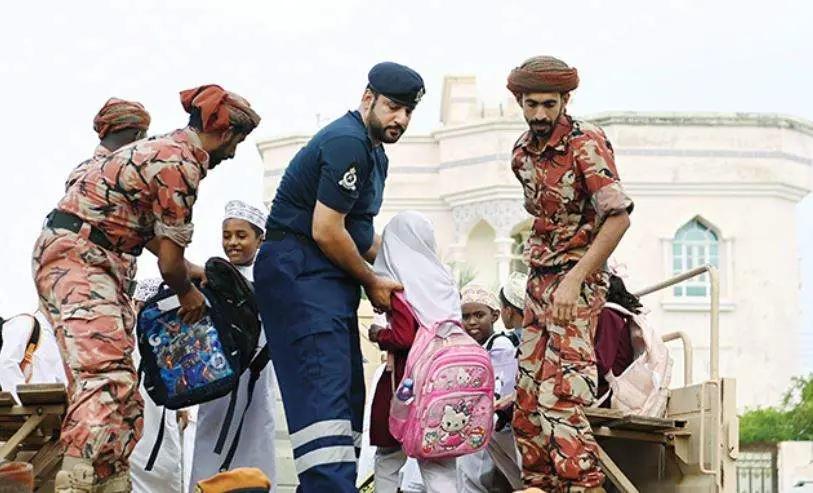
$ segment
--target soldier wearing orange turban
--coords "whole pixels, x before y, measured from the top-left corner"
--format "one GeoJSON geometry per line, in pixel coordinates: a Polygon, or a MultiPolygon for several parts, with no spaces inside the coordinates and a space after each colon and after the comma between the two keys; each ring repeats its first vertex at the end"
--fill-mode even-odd
{"type": "Polygon", "coordinates": [[[122,147],[145,137],[151,121],[150,115],[141,103],[119,99],[114,97],[107,100],[107,101],[94,118],[93,125],[94,131],[98,134],[100,141],[91,158],[79,164],[70,174],[66,182],[66,191],[83,177],[88,167],[94,161],[105,158],[118,149],[122,147]]]}
{"type": "Polygon", "coordinates": [[[110,98],[101,109],[94,119],[94,129],[98,134],[100,140],[104,140],[108,134],[119,132],[126,129],[132,129],[136,130],[135,134],[143,137],[149,127],[151,120],[150,116],[142,104],[115,98],[110,98]]]}
{"type": "Polygon", "coordinates": [[[140,105],[115,100],[106,105],[95,123],[107,156],[91,159],[48,217],[33,250],[32,269],[42,311],[61,335],[58,342],[69,376],[69,401],[60,436],[66,454],[55,478],[55,493],[126,493],[132,491],[129,458],[143,431],[142,400],[138,391],[139,378],[132,360],[134,316],[129,302],[138,256],[146,249],[156,256],[163,281],[178,295],[179,315],[189,325],[200,320],[206,309],[205,298],[191,280],[203,278],[203,269],[185,260],[185,251],[193,235],[192,212],[201,182],[213,166],[232,157],[239,145],[261,120],[245,99],[211,84],[181,93],[182,106],[190,113],[189,124],[168,134],[142,139],[111,152],[104,147],[118,136],[143,132],[149,119],[140,105]]]}
{"type": "Polygon", "coordinates": [[[215,148],[209,151],[209,164],[211,169],[223,160],[233,158],[235,147],[260,123],[260,117],[251,107],[250,103],[239,95],[225,90],[217,85],[204,85],[197,88],[181,91],[181,101],[184,108],[190,115],[190,127],[198,131],[199,136],[204,144],[210,144],[215,148]]]}

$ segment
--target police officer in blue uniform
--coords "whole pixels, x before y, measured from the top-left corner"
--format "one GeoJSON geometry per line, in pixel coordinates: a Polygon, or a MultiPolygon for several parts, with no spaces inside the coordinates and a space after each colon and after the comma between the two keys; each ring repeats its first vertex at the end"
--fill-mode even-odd
{"type": "Polygon", "coordinates": [[[397,282],[375,275],[371,267],[380,245],[380,238],[374,231],[373,220],[380,210],[389,163],[382,144],[394,143],[405,133],[413,110],[424,94],[424,81],[412,68],[386,61],[371,68],[359,110],[350,112],[319,131],[294,157],[281,180],[268,220],[266,239],[257,256],[254,271],[256,294],[282,394],[300,486],[299,493],[337,493],[356,492],[356,462],[360,450],[364,400],[364,383],[357,314],[362,287],[375,308],[386,312],[392,292],[403,288],[397,282]]]}

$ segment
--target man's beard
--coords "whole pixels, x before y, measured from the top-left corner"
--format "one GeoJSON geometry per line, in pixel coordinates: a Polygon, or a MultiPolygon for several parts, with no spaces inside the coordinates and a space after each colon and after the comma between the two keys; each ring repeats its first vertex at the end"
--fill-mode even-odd
{"type": "Polygon", "coordinates": [[[530,129],[534,134],[537,139],[546,140],[551,136],[559,119],[563,113],[563,108],[553,121],[545,119],[539,120],[535,119],[526,121],[530,129]]]}
{"type": "Polygon", "coordinates": [[[227,150],[229,146],[228,144],[217,148],[209,152],[209,169],[212,169],[222,162],[227,159],[227,150]]]}
{"type": "Polygon", "coordinates": [[[391,144],[397,142],[403,134],[405,130],[401,125],[395,124],[384,127],[373,111],[374,105],[373,105],[368,114],[369,133],[374,140],[387,144],[391,144]]]}
{"type": "Polygon", "coordinates": [[[547,120],[531,120],[527,122],[530,129],[538,139],[546,139],[550,137],[553,132],[554,127],[553,123],[547,120]]]}

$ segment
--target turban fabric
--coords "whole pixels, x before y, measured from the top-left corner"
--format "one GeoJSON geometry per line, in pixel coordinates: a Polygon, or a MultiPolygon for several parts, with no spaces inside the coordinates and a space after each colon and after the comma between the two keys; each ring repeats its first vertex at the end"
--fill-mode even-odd
{"type": "Polygon", "coordinates": [[[197,88],[187,90],[180,92],[182,105],[187,113],[191,113],[195,109],[200,111],[203,132],[213,132],[226,130],[231,126],[237,126],[250,132],[260,123],[260,116],[251,107],[250,103],[239,95],[225,90],[217,85],[205,85],[197,88]]]}
{"type": "Polygon", "coordinates": [[[571,91],[577,88],[579,84],[578,70],[569,66],[564,62],[556,58],[547,56],[529,58],[519,67],[512,70],[508,78],[507,88],[518,98],[524,93],[541,92],[558,92],[562,93],[571,91]]]}
{"type": "Polygon", "coordinates": [[[116,98],[110,98],[105,104],[94,118],[94,129],[98,134],[100,140],[105,138],[110,132],[117,132],[129,128],[147,130],[151,120],[150,115],[140,103],[128,101],[116,98]]]}

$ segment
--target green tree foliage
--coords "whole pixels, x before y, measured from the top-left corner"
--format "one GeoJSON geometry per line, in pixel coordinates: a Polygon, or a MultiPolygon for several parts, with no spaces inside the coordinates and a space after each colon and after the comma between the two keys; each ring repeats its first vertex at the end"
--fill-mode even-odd
{"type": "Polygon", "coordinates": [[[460,289],[475,279],[477,274],[475,268],[464,262],[448,262],[447,265],[452,271],[456,273],[456,278],[458,289],[460,289]]]}
{"type": "Polygon", "coordinates": [[[813,373],[805,377],[794,377],[790,387],[785,393],[780,406],[753,409],[746,411],[740,418],[740,443],[745,444],[759,442],[804,441],[813,440],[813,373]]]}

